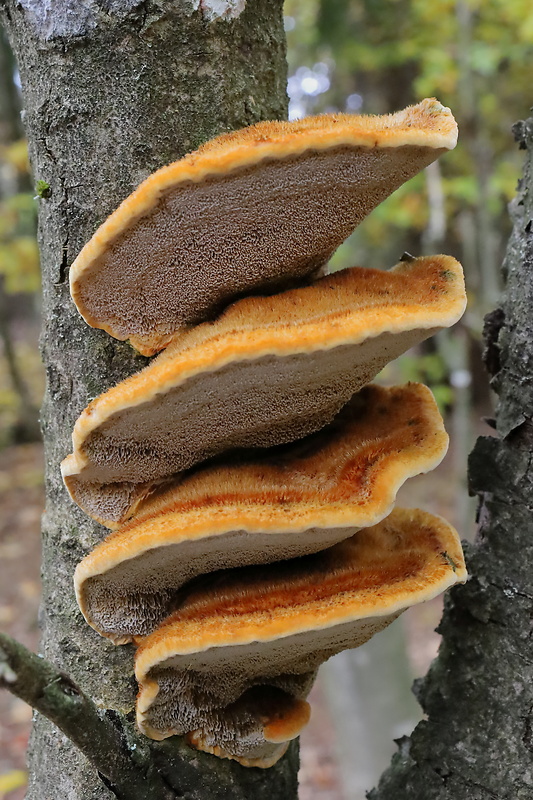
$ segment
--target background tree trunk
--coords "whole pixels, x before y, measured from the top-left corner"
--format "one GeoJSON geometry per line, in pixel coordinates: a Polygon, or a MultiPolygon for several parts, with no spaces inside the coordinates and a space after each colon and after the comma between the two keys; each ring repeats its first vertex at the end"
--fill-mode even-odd
{"type": "Polygon", "coordinates": [[[495,425],[498,436],[479,438],[470,459],[469,479],[472,492],[480,496],[477,543],[467,549],[470,582],[449,592],[441,628],[443,639],[439,653],[426,678],[417,683],[417,696],[428,718],[419,724],[410,738],[399,742],[399,751],[379,785],[368,797],[372,800],[529,800],[533,797],[533,668],[532,645],[533,575],[533,238],[533,118],[514,127],[517,138],[528,151],[524,179],[512,208],[514,227],[503,269],[506,285],[502,306],[487,316],[485,331],[485,361],[499,399],[495,425]]]}
{"type": "MultiPolygon", "coordinates": [[[[179,798],[292,798],[296,796],[297,751],[294,744],[285,758],[265,773],[190,750],[177,737],[157,744],[135,734],[131,720],[136,690],[130,646],[114,648],[84,623],[75,601],[72,580],[75,565],[107,532],[83,514],[67,497],[58,466],[71,449],[70,435],[77,416],[91,399],[146,364],[126,343],[118,343],[103,332],[90,329],[77,313],[68,291],[68,268],[79,250],[109,213],[152,171],[193,149],[216,134],[261,120],[286,118],[286,72],[281,0],[80,0],[7,0],[3,5],[3,19],[17,58],[23,87],[26,126],[35,179],[49,183],[48,197],[40,201],[40,239],[44,291],[42,348],[47,374],[47,388],[41,420],[45,439],[47,500],[43,534],[42,650],[45,657],[72,676],[83,691],[101,705],[135,752],[157,765],[179,798]]],[[[112,787],[106,788],[91,765],[54,726],[38,714],[31,741],[28,800],[59,798],[99,800],[116,796],[112,787]]]]}
{"type": "MultiPolygon", "coordinates": [[[[18,442],[39,441],[40,435],[37,408],[33,405],[29,389],[23,374],[23,369],[17,356],[11,313],[14,299],[6,292],[5,277],[0,270],[0,343],[6,363],[11,385],[18,401],[17,417],[10,433],[9,439],[18,442]]],[[[14,61],[11,49],[6,39],[4,31],[0,29],[0,146],[9,146],[25,135],[20,117],[20,99],[13,79],[14,61]]],[[[20,176],[16,170],[2,168],[0,172],[0,202],[19,192],[28,190],[26,175],[20,176]]]]}

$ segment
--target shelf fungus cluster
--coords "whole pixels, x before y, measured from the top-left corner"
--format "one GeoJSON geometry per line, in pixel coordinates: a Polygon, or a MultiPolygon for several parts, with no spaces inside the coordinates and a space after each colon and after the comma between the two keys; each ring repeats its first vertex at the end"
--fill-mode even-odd
{"type": "Polygon", "coordinates": [[[381,118],[330,114],[292,123],[262,123],[218,138],[148,178],[98,230],[71,267],[71,293],[86,322],[130,343],[147,356],[162,351],[147,367],[94,400],[80,415],[73,432],[73,453],[61,464],[65,483],[75,503],[112,531],[76,568],[75,586],[79,607],[90,626],[116,644],[135,642],[138,728],[154,739],[183,734],[191,746],[251,766],[268,767],[278,760],[309,720],[308,693],[320,664],[335,653],[364,643],[408,608],[467,578],[458,535],[444,520],[419,510],[394,508],[397,491],[407,478],[434,468],[446,453],[447,437],[431,391],[418,383],[386,388],[369,384],[383,367],[406,350],[459,319],[466,303],[461,267],[451,256],[408,257],[387,272],[356,267],[329,276],[323,272],[330,255],[380,201],[457,142],[453,115],[433,99],[398,113],[381,118]]]}
{"type": "Polygon", "coordinates": [[[461,267],[452,257],[438,256],[404,261],[389,271],[353,268],[319,279],[312,285],[265,297],[252,297],[239,300],[215,321],[204,323],[182,334],[143,370],[94,400],[77,420],[73,433],[74,453],[63,462],[63,477],[74,500],[89,514],[110,528],[128,518],[147,495],[173,475],[228,450],[251,447],[269,447],[301,438],[329,423],[353,394],[369,382],[386,364],[417,343],[456,321],[465,307],[461,267]]]}

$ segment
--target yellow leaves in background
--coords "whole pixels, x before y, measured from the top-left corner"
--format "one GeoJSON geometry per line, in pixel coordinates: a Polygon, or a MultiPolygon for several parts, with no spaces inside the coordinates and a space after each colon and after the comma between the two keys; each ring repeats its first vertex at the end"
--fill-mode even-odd
{"type": "Polygon", "coordinates": [[[366,233],[371,244],[379,245],[383,238],[385,226],[393,226],[400,229],[414,229],[421,232],[427,224],[428,208],[426,194],[424,173],[418,175],[408,183],[401,187],[390,197],[376,208],[366,222],[366,233]]]}
{"type": "MultiPolygon", "coordinates": [[[[14,389],[7,367],[6,358],[0,358],[0,450],[10,442],[10,433],[18,418],[18,412],[20,405],[20,397],[14,389]]],[[[18,341],[16,348],[17,363],[21,372],[24,376],[32,399],[37,407],[42,396],[44,387],[44,377],[39,352],[33,343],[18,341]]],[[[17,489],[18,484],[14,482],[11,472],[5,472],[0,468],[0,495],[7,488],[12,493],[17,489]]],[[[40,468],[34,472],[31,483],[26,484],[27,491],[39,484],[42,477],[40,468]]],[[[0,562],[3,554],[0,551],[0,562]]],[[[2,622],[0,614],[0,627],[2,622]]]]}
{"type": "Polygon", "coordinates": [[[20,770],[13,770],[0,776],[0,800],[4,799],[8,793],[18,788],[25,786],[27,782],[27,772],[20,770]]]}
{"type": "MultiPolygon", "coordinates": [[[[40,286],[39,258],[35,234],[36,206],[34,198],[29,192],[17,192],[0,202],[0,273],[4,278],[6,291],[11,294],[21,292],[31,293],[37,291],[40,286]]],[[[28,175],[30,169],[26,140],[20,140],[8,145],[0,147],[0,169],[11,173],[11,177],[28,175]]]]}
{"type": "MultiPolygon", "coordinates": [[[[461,237],[453,230],[454,218],[468,205],[485,204],[491,217],[490,226],[496,230],[501,243],[507,235],[506,204],[514,193],[523,158],[512,145],[511,125],[527,113],[531,91],[530,63],[533,56],[533,6],[529,0],[399,0],[305,0],[286,0],[284,8],[292,21],[289,36],[292,71],[301,64],[319,60],[328,63],[331,89],[320,97],[321,106],[313,105],[313,112],[332,109],[347,110],[347,97],[360,96],[362,112],[381,113],[396,110],[398,103],[415,102],[423,97],[437,96],[442,103],[451,107],[459,123],[459,146],[442,161],[442,177],[447,191],[447,213],[451,235],[457,240],[461,237]],[[477,184],[484,183],[481,197],[477,184]]],[[[404,210],[392,199],[378,213],[383,221],[381,237],[392,232],[386,226],[385,211],[390,212],[390,223],[403,229],[409,227],[405,217],[411,211],[411,226],[418,231],[424,225],[421,209],[404,193],[404,210]]],[[[377,222],[369,238],[369,248],[379,239],[377,222]]],[[[365,224],[367,228],[374,223],[372,216],[365,224]]],[[[422,188],[413,184],[410,189],[414,192],[422,188]]]]}
{"type": "Polygon", "coordinates": [[[28,236],[20,236],[11,239],[5,243],[0,241],[0,273],[5,277],[5,290],[10,294],[21,292],[31,293],[38,290],[40,285],[39,258],[37,243],[34,237],[28,236]]]}
{"type": "Polygon", "coordinates": [[[0,162],[8,164],[15,168],[20,174],[29,174],[30,168],[27,143],[24,138],[8,145],[0,145],[0,162]]]}

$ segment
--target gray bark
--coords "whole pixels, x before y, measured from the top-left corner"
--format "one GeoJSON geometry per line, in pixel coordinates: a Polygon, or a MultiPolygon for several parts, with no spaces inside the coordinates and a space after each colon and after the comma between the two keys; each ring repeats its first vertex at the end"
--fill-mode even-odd
{"type": "Polygon", "coordinates": [[[417,695],[427,716],[410,737],[399,742],[399,751],[379,785],[368,797],[374,800],[530,800],[533,796],[533,668],[532,643],[533,579],[533,251],[533,118],[514,128],[520,143],[528,151],[524,178],[513,206],[514,227],[503,269],[506,286],[501,307],[487,317],[485,331],[485,361],[499,399],[495,425],[498,436],[479,438],[469,460],[470,490],[479,497],[478,534],[475,544],[468,548],[467,561],[471,578],[467,584],[450,591],[440,629],[443,639],[440,651],[426,678],[417,685],[417,695]]]}
{"type": "Polygon", "coordinates": [[[6,688],[43,714],[61,730],[84,754],[98,771],[114,788],[116,796],[133,800],[150,800],[154,797],[170,800],[175,796],[148,758],[133,759],[130,744],[107,711],[100,710],[72,681],[69,677],[59,671],[43,658],[30,652],[21,644],[0,632],[0,688],[6,688]]]}
{"type": "MultiPolygon", "coordinates": [[[[281,0],[194,0],[24,0],[3,2],[3,19],[18,61],[23,88],[26,126],[35,179],[50,185],[41,200],[39,233],[43,274],[43,315],[42,350],[48,380],[41,421],[45,440],[47,505],[44,517],[43,554],[42,650],[47,659],[70,675],[84,693],[105,709],[134,752],[157,766],[179,798],[282,798],[288,800],[296,794],[297,749],[293,745],[286,757],[268,772],[244,767],[190,750],[176,737],[158,744],[137,735],[131,722],[136,690],[130,647],[114,648],[85,625],[75,601],[72,580],[75,564],[107,533],[72,504],[60,478],[59,463],[71,450],[70,434],[78,414],[93,398],[146,363],[125,344],[114,341],[106,333],[89,329],[75,310],[68,291],[68,266],[100,223],[138,183],[156,168],[176,159],[221,131],[238,128],[262,119],[286,118],[286,69],[281,0]]],[[[99,800],[116,796],[112,787],[106,788],[91,765],[47,719],[37,715],[31,740],[29,800],[56,798],[99,800]]]]}

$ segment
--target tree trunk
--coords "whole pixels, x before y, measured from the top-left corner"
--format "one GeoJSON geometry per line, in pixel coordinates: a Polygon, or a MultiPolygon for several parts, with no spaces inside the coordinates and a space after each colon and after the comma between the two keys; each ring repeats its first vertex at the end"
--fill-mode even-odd
{"type": "Polygon", "coordinates": [[[487,316],[485,331],[485,361],[499,399],[495,425],[498,436],[479,438],[471,455],[469,473],[471,490],[480,498],[477,542],[468,549],[469,583],[450,592],[440,630],[443,635],[440,651],[426,678],[418,683],[416,693],[428,718],[417,727],[412,736],[399,742],[399,751],[379,785],[368,797],[372,800],[529,800],[533,797],[533,669],[532,642],[533,578],[533,313],[533,119],[515,126],[515,134],[528,153],[524,180],[513,206],[514,228],[504,265],[505,292],[501,307],[487,316]]]}
{"type": "MultiPolygon", "coordinates": [[[[286,72],[281,0],[96,0],[87,3],[80,0],[6,0],[2,14],[19,64],[25,104],[25,121],[35,178],[50,185],[40,202],[40,239],[44,291],[42,347],[48,382],[41,421],[45,440],[47,505],[44,517],[43,554],[42,650],[46,658],[68,673],[102,708],[138,757],[158,767],[177,798],[281,798],[288,800],[296,796],[297,751],[295,747],[271,770],[248,769],[189,749],[177,736],[158,744],[138,735],[131,724],[135,695],[131,646],[114,648],[85,624],[75,602],[72,577],[76,564],[107,532],[83,514],[67,497],[58,466],[71,449],[70,435],[76,418],[91,399],[146,364],[127,344],[117,342],[103,332],[90,329],[77,313],[68,291],[68,266],[104,218],[152,171],[193,149],[216,134],[261,120],[286,118],[286,72]]],[[[28,800],[59,798],[98,800],[118,796],[63,734],[38,714],[31,739],[28,800]]]]}

